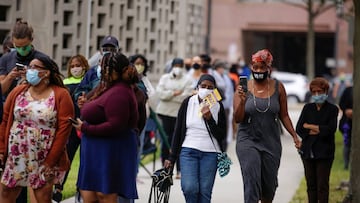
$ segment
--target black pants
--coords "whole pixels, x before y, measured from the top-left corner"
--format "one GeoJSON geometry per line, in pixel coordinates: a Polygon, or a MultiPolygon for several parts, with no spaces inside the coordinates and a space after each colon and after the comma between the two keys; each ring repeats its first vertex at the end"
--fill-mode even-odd
{"type": "Polygon", "coordinates": [[[27,203],[27,187],[23,187],[21,190],[21,192],[16,200],[16,203],[27,203]]]}
{"type": "MultiPolygon", "coordinates": [[[[176,117],[165,116],[165,115],[158,114],[158,116],[161,120],[163,128],[167,136],[167,140],[170,146],[171,146],[172,140],[176,122],[176,117]]],[[[164,143],[164,141],[162,142],[161,151],[161,156],[162,162],[163,164],[165,160],[169,158],[170,150],[164,143]]],[[[176,168],[178,173],[180,170],[179,158],[176,163],[176,168]]]]}
{"type": "MultiPolygon", "coordinates": [[[[67,145],[67,154],[69,158],[71,164],[74,157],[79,146],[80,146],[81,140],[77,135],[77,133],[74,127],[73,127],[70,135],[69,138],[67,145]]],[[[55,185],[55,188],[58,189],[63,190],[63,187],[67,179],[69,172],[68,170],[65,175],[64,179],[61,185],[59,184],[55,185]]]]}
{"type": "Polygon", "coordinates": [[[328,202],[329,194],[329,178],[332,165],[333,161],[333,159],[321,159],[317,160],[311,159],[302,159],[304,167],[307,186],[308,202],[311,203],[326,203],[328,202]]]}

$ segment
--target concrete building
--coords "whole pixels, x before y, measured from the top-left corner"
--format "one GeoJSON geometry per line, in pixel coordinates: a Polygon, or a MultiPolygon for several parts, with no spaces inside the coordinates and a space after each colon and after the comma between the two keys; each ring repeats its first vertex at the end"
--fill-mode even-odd
{"type": "Polygon", "coordinates": [[[121,50],[127,56],[137,53],[145,55],[148,59],[152,69],[149,75],[156,78],[163,73],[165,63],[175,57],[188,57],[203,52],[204,46],[205,26],[204,0],[76,0],[1,0],[0,5],[0,42],[9,34],[16,21],[21,18],[26,20],[34,29],[34,46],[39,50],[49,55],[64,69],[69,57],[78,53],[89,57],[99,49],[100,42],[105,35],[112,35],[118,38],[121,50]]]}
{"type": "MultiPolygon", "coordinates": [[[[274,54],[274,66],[280,70],[293,72],[297,72],[305,74],[306,62],[306,34],[308,30],[308,21],[307,10],[285,3],[279,0],[212,0],[211,21],[211,54],[213,58],[227,59],[235,63],[241,56],[248,64],[251,59],[251,54],[260,49],[267,48],[274,54]]],[[[351,72],[353,68],[353,43],[352,39],[353,31],[353,16],[345,16],[346,18],[337,19],[336,10],[334,6],[318,16],[314,22],[315,35],[316,39],[315,48],[315,61],[316,75],[328,74],[333,69],[329,67],[336,57],[338,64],[337,68],[346,72],[351,72]]],[[[346,13],[352,1],[346,3],[343,8],[346,13]]],[[[301,3],[304,1],[298,0],[288,0],[288,2],[301,3]]]]}

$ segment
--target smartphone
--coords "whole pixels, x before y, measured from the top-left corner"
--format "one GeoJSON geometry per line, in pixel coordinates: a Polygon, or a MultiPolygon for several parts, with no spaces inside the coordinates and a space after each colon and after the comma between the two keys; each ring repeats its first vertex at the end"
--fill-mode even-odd
{"type": "Polygon", "coordinates": [[[72,118],[67,119],[70,120],[68,121],[74,124],[78,124],[78,121],[72,118]]]}
{"type": "Polygon", "coordinates": [[[240,76],[239,79],[240,83],[238,84],[240,84],[242,88],[245,93],[248,91],[247,82],[247,76],[240,76]]]}
{"type": "Polygon", "coordinates": [[[16,67],[18,71],[23,70],[25,69],[25,65],[18,63],[16,63],[16,67]]]}

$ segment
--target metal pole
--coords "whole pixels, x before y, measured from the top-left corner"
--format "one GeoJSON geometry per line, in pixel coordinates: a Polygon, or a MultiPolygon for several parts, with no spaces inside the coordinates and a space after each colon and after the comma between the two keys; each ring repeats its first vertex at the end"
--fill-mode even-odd
{"type": "Polygon", "coordinates": [[[208,4],[207,19],[207,32],[205,38],[205,51],[209,56],[211,51],[209,50],[211,49],[210,46],[210,42],[211,26],[211,16],[212,4],[212,0],[208,0],[208,4]]]}
{"type": "Polygon", "coordinates": [[[91,16],[91,1],[93,0],[89,0],[86,2],[88,2],[87,19],[86,27],[86,31],[85,48],[85,56],[88,60],[90,56],[89,50],[90,44],[90,32],[91,16]]]}

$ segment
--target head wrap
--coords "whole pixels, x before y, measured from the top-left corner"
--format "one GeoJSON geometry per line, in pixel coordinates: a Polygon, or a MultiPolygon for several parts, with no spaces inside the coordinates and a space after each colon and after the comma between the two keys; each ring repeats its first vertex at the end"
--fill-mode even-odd
{"type": "Polygon", "coordinates": [[[261,62],[265,63],[267,66],[271,66],[273,59],[273,58],[271,54],[267,49],[262,49],[264,50],[261,50],[252,55],[252,63],[261,62]]]}
{"type": "Polygon", "coordinates": [[[215,79],[212,75],[208,74],[203,74],[199,79],[197,85],[200,85],[202,81],[207,80],[213,83],[216,88],[216,83],[215,79]]]}

